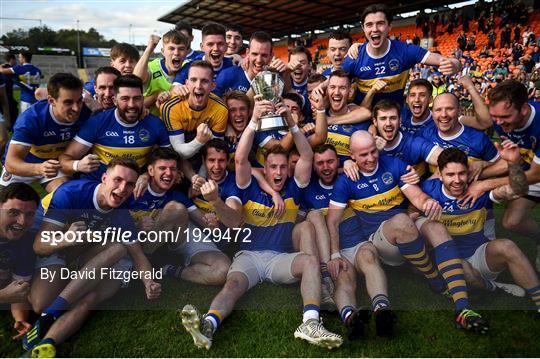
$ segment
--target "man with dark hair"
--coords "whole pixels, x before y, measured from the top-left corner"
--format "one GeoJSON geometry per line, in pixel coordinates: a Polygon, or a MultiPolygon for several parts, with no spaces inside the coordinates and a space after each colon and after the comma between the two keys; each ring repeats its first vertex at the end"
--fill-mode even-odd
{"type": "Polygon", "coordinates": [[[31,353],[31,357],[54,357],[56,353],[56,346],[66,340],[75,333],[89,316],[91,308],[115,294],[123,283],[127,284],[130,280],[120,280],[126,275],[116,276],[115,272],[131,273],[132,262],[143,282],[147,298],[152,300],[160,296],[162,286],[153,280],[160,278],[154,272],[140,245],[138,233],[125,205],[132,193],[138,176],[139,167],[133,159],[125,157],[117,157],[110,162],[100,181],[82,179],[67,182],[43,199],[41,205],[43,218],[34,242],[34,249],[39,258],[36,265],[42,275],[33,282],[30,294],[31,303],[35,312],[42,315],[23,339],[23,348],[31,353]],[[81,265],[76,278],[67,282],[61,278],[62,268],[67,268],[66,257],[78,258],[81,265]],[[111,233],[116,229],[121,231],[122,237],[116,237],[111,233]],[[78,235],[80,240],[70,241],[70,235],[78,235]],[[128,254],[131,259],[124,258],[128,254]],[[95,278],[90,274],[95,272],[95,278]]]}
{"type": "Polygon", "coordinates": [[[169,91],[172,86],[173,80],[182,67],[191,42],[180,32],[172,29],[163,35],[163,43],[161,51],[163,57],[155,59],[149,62],[150,57],[153,53],[161,38],[156,35],[150,35],[146,49],[133,70],[133,74],[141,78],[144,86],[144,91],[143,95],[151,99],[151,104],[146,107],[150,107],[151,111],[154,115],[159,115],[159,111],[155,104],[155,100],[152,96],[164,91],[169,91]]]}
{"type": "Polygon", "coordinates": [[[184,65],[192,61],[199,60],[203,58],[205,52],[191,49],[191,44],[194,38],[193,33],[193,29],[191,25],[186,21],[180,20],[175,24],[175,30],[183,34],[188,40],[187,51],[187,55],[185,56],[184,65]]]}
{"type": "Polygon", "coordinates": [[[77,135],[69,144],[64,152],[59,158],[62,171],[69,174],[81,172],[81,177],[98,180],[104,172],[107,165],[113,158],[127,156],[134,158],[139,166],[144,166],[150,153],[155,145],[166,147],[170,146],[166,128],[160,119],[150,114],[143,117],[144,110],[141,79],[134,75],[124,75],[115,79],[113,85],[116,96],[115,101],[116,107],[94,114],[81,128],[77,135]]]}
{"type": "Polygon", "coordinates": [[[290,73],[291,85],[291,90],[294,91],[303,97],[303,102],[300,107],[302,111],[303,115],[307,122],[312,122],[312,113],[308,95],[307,92],[307,81],[312,69],[312,56],[309,50],[303,46],[299,46],[292,49],[289,54],[289,58],[286,71],[290,73]]]}
{"type": "MultiPolygon", "coordinates": [[[[234,65],[232,59],[224,57],[227,49],[227,44],[225,40],[225,27],[216,23],[209,23],[202,28],[202,40],[200,46],[204,53],[204,56],[200,59],[211,63],[213,70],[213,82],[221,71],[222,71],[234,65]]],[[[185,85],[187,82],[191,61],[183,66],[181,70],[175,76],[173,84],[176,85],[185,85]]],[[[187,89],[185,91],[174,89],[181,94],[186,93],[187,89]]]]}
{"type": "Polygon", "coordinates": [[[105,66],[97,69],[95,73],[95,78],[93,86],[94,88],[94,99],[97,103],[101,109],[107,109],[115,106],[115,101],[114,82],[117,78],[121,76],[120,71],[113,67],[109,66],[105,66]]]}
{"type": "Polygon", "coordinates": [[[233,57],[233,55],[239,55],[243,44],[242,29],[240,25],[232,24],[226,24],[226,40],[227,46],[226,57],[233,57]]]}
{"type": "MultiPolygon", "coordinates": [[[[489,112],[493,120],[495,129],[498,135],[509,139],[519,146],[529,186],[527,195],[508,202],[502,221],[503,227],[517,232],[530,238],[537,242],[536,270],[540,272],[540,244],[538,240],[540,236],[540,226],[530,215],[531,211],[540,201],[540,146],[538,142],[540,138],[540,104],[536,102],[529,103],[526,86],[514,80],[505,80],[489,92],[489,112]]],[[[489,179],[483,181],[482,191],[488,191],[507,183],[508,177],[489,179]]],[[[504,167],[499,171],[494,170],[492,175],[507,174],[503,163],[499,164],[504,167]]],[[[486,174],[487,178],[491,177],[486,174]]]]}
{"type": "Polygon", "coordinates": [[[32,225],[37,207],[39,203],[39,196],[29,185],[22,183],[12,183],[0,191],[0,256],[2,260],[0,264],[0,304],[11,303],[11,312],[15,322],[14,328],[19,332],[16,339],[20,338],[30,329],[28,303],[27,297],[34,268],[35,255],[32,246],[35,233],[28,232],[32,225]]]}
{"type": "Polygon", "coordinates": [[[42,76],[41,70],[35,66],[31,64],[32,53],[28,51],[21,51],[19,54],[19,59],[20,65],[14,65],[13,67],[7,68],[0,67],[0,74],[6,75],[14,77],[14,83],[21,89],[20,106],[20,113],[22,113],[37,101],[33,92],[39,87],[42,76]]]}
{"type": "Polygon", "coordinates": [[[211,92],[215,86],[213,79],[213,67],[209,62],[202,60],[196,60],[190,64],[186,86],[188,93],[187,100],[182,96],[175,96],[160,106],[161,118],[167,128],[170,141],[174,149],[185,159],[191,158],[199,151],[201,147],[213,137],[223,137],[227,124],[227,109],[222,100],[211,92]]]}
{"type": "Polygon", "coordinates": [[[279,72],[285,71],[286,66],[280,59],[273,57],[272,48],[272,39],[270,35],[262,31],[256,31],[251,36],[246,54],[246,62],[247,70],[244,70],[242,67],[236,66],[231,67],[222,72],[216,79],[216,88],[213,92],[222,98],[225,92],[232,90],[239,90],[246,93],[250,90],[250,83],[253,78],[267,66],[272,70],[279,72]]]}
{"type": "Polygon", "coordinates": [[[353,43],[352,38],[348,32],[340,31],[335,31],[330,34],[328,42],[327,54],[327,58],[329,59],[332,66],[324,70],[322,74],[327,77],[334,71],[340,69],[351,45],[353,43]]]}
{"type": "MultiPolygon", "coordinates": [[[[197,236],[192,232],[195,227],[189,220],[191,220],[202,228],[217,228],[204,209],[211,208],[215,216],[233,227],[239,226],[241,215],[241,204],[238,198],[236,207],[237,211],[231,211],[229,197],[235,199],[237,194],[227,194],[226,190],[221,186],[218,196],[218,186],[224,179],[214,182],[210,180],[199,187],[200,196],[194,201],[205,201],[208,207],[197,206],[183,194],[172,188],[177,183],[180,166],[180,156],[171,148],[157,148],[150,156],[148,167],[149,182],[145,193],[139,198],[131,202],[129,208],[132,216],[135,220],[140,231],[175,231],[182,227],[182,238],[177,242],[169,244],[169,248],[179,260],[171,264],[163,266],[163,274],[169,276],[197,283],[212,285],[223,285],[230,262],[229,258],[219,250],[214,242],[208,243],[196,240],[197,236]],[[189,233],[186,238],[186,231],[189,227],[189,233]]],[[[166,242],[142,244],[146,254],[153,254],[153,260],[162,261],[159,257],[163,253],[155,251],[166,242]]],[[[213,168],[209,166],[210,175],[213,168]]],[[[203,159],[209,156],[203,154],[203,159]]]]}
{"type": "Polygon", "coordinates": [[[326,140],[326,144],[331,144],[336,148],[341,168],[350,155],[350,137],[356,130],[367,130],[371,124],[369,120],[371,116],[371,112],[366,108],[356,111],[356,116],[349,121],[343,122],[334,120],[355,110],[359,107],[348,102],[354,92],[349,74],[343,70],[336,70],[329,75],[324,104],[327,104],[328,126],[328,132],[326,140]]]}
{"type": "Polygon", "coordinates": [[[417,63],[421,63],[433,66],[439,66],[439,71],[446,75],[451,75],[457,72],[462,67],[457,59],[443,57],[439,54],[429,52],[415,45],[408,45],[402,42],[388,39],[388,35],[391,28],[392,16],[387,6],[382,4],[374,4],[365,8],[361,16],[362,25],[367,42],[358,49],[358,45],[353,45],[349,51],[350,58],[345,60],[341,67],[357,79],[359,94],[354,101],[359,104],[370,89],[373,82],[378,79],[384,80],[387,85],[381,92],[375,95],[372,103],[376,103],[383,98],[393,99],[402,105],[403,102],[403,92],[408,79],[410,69],[417,63]]]}
{"type": "Polygon", "coordinates": [[[182,321],[185,328],[192,336],[197,347],[211,348],[213,334],[220,324],[232,311],[237,301],[251,288],[261,281],[268,281],[278,284],[292,283],[301,279],[301,292],[304,305],[303,323],[296,329],[294,336],[328,349],[339,347],[342,343],[342,337],[328,331],[319,323],[320,293],[320,280],[319,263],[315,256],[299,252],[292,253],[293,243],[292,237],[300,236],[300,241],[314,239],[314,227],[306,221],[294,226],[298,209],[300,191],[308,185],[311,174],[312,151],[307,141],[293,120],[290,112],[284,104],[278,104],[275,112],[284,116],[294,135],[294,140],[300,154],[293,178],[287,178],[287,152],[279,145],[272,148],[268,153],[264,173],[266,180],[275,191],[285,191],[283,196],[288,210],[281,218],[276,218],[272,213],[272,199],[264,193],[251,173],[251,166],[248,160],[248,154],[252,145],[256,127],[262,113],[275,108],[269,100],[256,101],[252,121],[242,135],[235,158],[236,164],[236,183],[242,191],[241,195],[244,208],[246,228],[251,232],[250,241],[239,244],[241,251],[236,255],[229,271],[225,285],[214,299],[207,314],[202,317],[194,306],[186,305],[182,312],[182,321]]]}
{"type": "Polygon", "coordinates": [[[467,281],[470,285],[493,291],[498,288],[516,296],[525,296],[524,290],[514,285],[496,282],[496,278],[504,269],[508,268],[515,282],[526,290],[534,302],[538,315],[540,315],[540,284],[537,276],[528,259],[514,242],[508,239],[497,239],[489,240],[485,237],[482,229],[486,219],[486,210],[493,208],[493,202],[498,203],[515,199],[527,193],[528,189],[527,178],[521,166],[520,150],[518,146],[511,141],[507,139],[496,145],[501,157],[506,161],[509,174],[509,184],[501,186],[483,194],[472,204],[464,207],[458,200],[466,192],[468,184],[468,158],[464,152],[456,148],[449,148],[444,150],[439,157],[438,162],[440,178],[428,180],[422,186],[425,192],[429,194],[443,206],[443,213],[441,220],[456,244],[463,263],[467,281]]]}
{"type": "Polygon", "coordinates": [[[419,135],[425,128],[434,126],[434,124],[429,106],[432,102],[432,95],[433,89],[431,83],[426,79],[420,78],[422,79],[416,79],[410,82],[409,89],[405,101],[406,105],[402,107],[401,118],[401,129],[404,131],[414,135],[419,135]]]}
{"type": "Polygon", "coordinates": [[[31,183],[38,180],[48,192],[53,191],[56,187],[67,179],[66,174],[62,172],[58,158],[66,148],[69,142],[91,115],[90,111],[82,102],[82,82],[72,74],[66,73],[57,73],[50,78],[48,85],[48,98],[38,102],[27,111],[21,115],[14,128],[13,136],[8,144],[4,164],[0,185],[5,186],[13,182],[20,182],[31,183]]]}

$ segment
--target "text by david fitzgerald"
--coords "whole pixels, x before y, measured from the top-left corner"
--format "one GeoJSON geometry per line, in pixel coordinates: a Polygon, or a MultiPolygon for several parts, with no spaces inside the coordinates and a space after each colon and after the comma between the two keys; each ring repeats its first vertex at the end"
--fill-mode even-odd
{"type": "Polygon", "coordinates": [[[40,268],[40,277],[42,280],[46,280],[52,283],[55,279],[68,280],[82,279],[87,280],[102,280],[107,279],[120,280],[126,283],[132,280],[142,279],[143,280],[161,280],[163,276],[162,268],[158,269],[153,268],[149,271],[141,271],[121,270],[113,268],[95,268],[79,270],[71,270],[68,268],[62,268],[59,270],[51,270],[47,268],[40,268]]]}

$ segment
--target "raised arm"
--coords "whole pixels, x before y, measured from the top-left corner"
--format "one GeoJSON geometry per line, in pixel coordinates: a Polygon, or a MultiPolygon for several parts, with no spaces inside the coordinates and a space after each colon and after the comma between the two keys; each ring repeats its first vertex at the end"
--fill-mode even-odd
{"type": "Polygon", "coordinates": [[[255,101],[252,117],[250,122],[243,132],[238,144],[235,154],[235,162],[236,182],[237,186],[243,189],[247,187],[251,180],[251,165],[249,161],[249,153],[251,149],[255,135],[255,131],[260,121],[261,114],[274,110],[274,106],[272,102],[265,100],[261,100],[259,101],[255,101]]]}
{"type": "Polygon", "coordinates": [[[453,75],[457,73],[461,70],[461,64],[459,60],[454,58],[447,57],[443,57],[442,55],[435,53],[430,53],[425,62],[426,65],[433,66],[437,66],[440,72],[444,75],[453,75]]]}
{"type": "Polygon", "coordinates": [[[159,36],[151,34],[149,38],[147,47],[137,63],[133,71],[133,74],[141,78],[145,86],[149,81],[148,63],[150,58],[158,44],[161,38],[159,36]]]}
{"type": "Polygon", "coordinates": [[[475,113],[475,116],[464,116],[461,118],[461,122],[466,125],[475,128],[479,130],[484,130],[492,126],[492,121],[490,116],[488,107],[485,102],[485,100],[476,89],[471,79],[468,75],[460,77],[459,81],[463,87],[467,90],[470,95],[473,105],[475,113]]]}

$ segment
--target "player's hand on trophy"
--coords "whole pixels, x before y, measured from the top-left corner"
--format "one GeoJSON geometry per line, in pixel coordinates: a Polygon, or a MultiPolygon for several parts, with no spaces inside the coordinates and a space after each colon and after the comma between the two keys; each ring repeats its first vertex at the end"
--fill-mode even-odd
{"type": "Polygon", "coordinates": [[[270,71],[274,71],[280,73],[284,72],[287,68],[287,65],[280,59],[274,56],[269,65],[269,69],[270,71]]]}

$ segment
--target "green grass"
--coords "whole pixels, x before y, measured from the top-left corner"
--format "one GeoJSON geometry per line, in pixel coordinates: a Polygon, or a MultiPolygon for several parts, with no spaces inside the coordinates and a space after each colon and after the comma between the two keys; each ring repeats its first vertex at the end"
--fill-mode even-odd
{"type": "MultiPolygon", "coordinates": [[[[237,308],[216,333],[214,345],[210,351],[197,350],[192,344],[192,339],[181,326],[177,310],[187,303],[193,303],[205,311],[219,288],[203,286],[169,279],[163,281],[164,292],[160,299],[152,302],[145,301],[141,283],[135,282],[104,305],[104,309],[95,312],[78,334],[59,347],[59,356],[84,357],[320,357],[386,357],[405,356],[440,357],[539,357],[540,343],[538,336],[540,321],[532,319],[529,298],[516,298],[503,294],[471,293],[471,301],[491,323],[491,329],[487,336],[456,330],[452,324],[452,305],[448,299],[432,294],[419,276],[399,268],[386,268],[389,280],[390,297],[399,317],[395,338],[391,340],[376,337],[373,321],[367,338],[357,342],[346,342],[337,350],[330,352],[293,338],[293,333],[301,320],[301,300],[298,286],[276,286],[265,283],[254,288],[238,304],[237,308]]],[[[18,356],[22,354],[19,343],[9,339],[13,334],[11,316],[6,312],[0,319],[0,356],[18,356]]],[[[512,235],[498,227],[499,237],[513,237],[533,261],[535,250],[532,242],[512,235]]],[[[323,314],[325,326],[336,333],[346,334],[337,315],[323,314]]],[[[358,287],[359,304],[369,304],[362,279],[358,287]]],[[[512,282],[508,272],[501,274],[501,281],[512,282]]]]}

